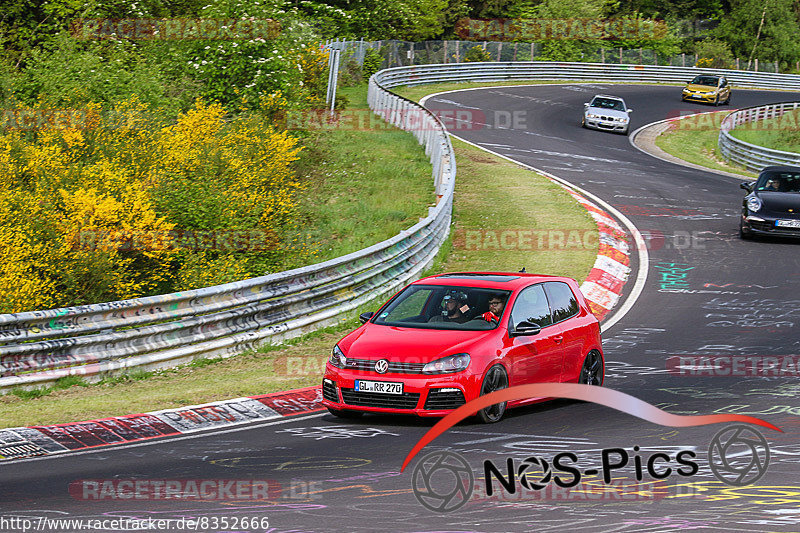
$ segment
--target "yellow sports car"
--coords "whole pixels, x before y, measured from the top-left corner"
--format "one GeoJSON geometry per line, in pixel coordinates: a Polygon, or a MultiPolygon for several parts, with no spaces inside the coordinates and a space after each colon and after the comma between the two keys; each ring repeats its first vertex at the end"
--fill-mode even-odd
{"type": "Polygon", "coordinates": [[[731,88],[727,80],[724,76],[712,75],[698,75],[686,85],[682,92],[682,101],[695,101],[714,104],[716,106],[729,103],[731,96],[731,88]]]}

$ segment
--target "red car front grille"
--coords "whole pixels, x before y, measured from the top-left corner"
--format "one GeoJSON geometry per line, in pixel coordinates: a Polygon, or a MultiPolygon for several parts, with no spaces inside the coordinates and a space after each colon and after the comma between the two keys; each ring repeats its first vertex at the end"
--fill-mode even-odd
{"type": "Polygon", "coordinates": [[[351,388],[340,388],[344,403],[355,406],[373,407],[403,409],[413,409],[417,406],[420,395],[419,393],[404,393],[401,395],[386,394],[356,391],[351,388]]]}
{"type": "MultiPolygon", "coordinates": [[[[393,362],[389,361],[387,373],[416,374],[421,374],[425,363],[409,363],[393,362]]],[[[346,369],[350,370],[375,371],[375,364],[379,359],[374,360],[354,359],[348,358],[347,360],[346,369]]]]}

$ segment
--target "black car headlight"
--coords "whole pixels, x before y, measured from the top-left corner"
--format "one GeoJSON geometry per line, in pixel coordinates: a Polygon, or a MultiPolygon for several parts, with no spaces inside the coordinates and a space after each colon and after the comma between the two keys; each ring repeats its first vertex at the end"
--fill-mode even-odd
{"type": "Polygon", "coordinates": [[[346,357],[338,346],[338,344],[333,347],[332,353],[329,359],[329,363],[333,366],[337,368],[345,368],[346,364],[346,357]]]}
{"type": "Polygon", "coordinates": [[[421,371],[426,374],[434,374],[453,373],[463,371],[469,366],[470,360],[470,355],[467,353],[459,353],[435,360],[426,364],[421,371]]]}
{"type": "Polygon", "coordinates": [[[763,205],[763,203],[760,198],[755,196],[748,199],[746,203],[748,210],[755,212],[759,211],[763,205]]]}

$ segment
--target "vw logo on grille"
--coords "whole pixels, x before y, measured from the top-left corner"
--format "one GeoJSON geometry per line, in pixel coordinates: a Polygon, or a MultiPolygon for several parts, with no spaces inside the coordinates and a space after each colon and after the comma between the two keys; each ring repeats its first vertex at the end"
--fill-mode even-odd
{"type": "Polygon", "coordinates": [[[375,371],[378,373],[383,374],[387,372],[389,364],[387,360],[383,359],[381,359],[375,363],[375,371]]]}

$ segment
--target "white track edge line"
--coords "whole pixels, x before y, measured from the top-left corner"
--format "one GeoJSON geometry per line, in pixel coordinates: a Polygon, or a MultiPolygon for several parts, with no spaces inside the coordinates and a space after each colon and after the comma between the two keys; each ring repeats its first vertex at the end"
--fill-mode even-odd
{"type": "MultiPolygon", "coordinates": [[[[639,151],[649,156],[668,163],[688,169],[699,171],[713,173],[720,176],[743,181],[752,181],[757,178],[748,177],[731,172],[723,171],[688,162],[676,156],[672,156],[680,161],[670,160],[650,152],[642,148],[635,144],[635,138],[645,129],[660,124],[676,120],[676,119],[662,119],[639,127],[630,134],[628,139],[630,144],[639,151]]],[[[705,114],[714,113],[714,111],[682,116],[677,119],[678,120],[685,118],[700,116],[705,114]]]]}
{"type": "Polygon", "coordinates": [[[27,462],[61,458],[68,458],[86,454],[99,453],[157,444],[163,444],[213,435],[231,433],[290,422],[296,420],[304,420],[327,414],[327,411],[301,416],[282,416],[278,419],[273,418],[260,421],[248,421],[239,423],[236,427],[229,427],[201,429],[193,430],[195,434],[170,435],[155,437],[139,442],[122,442],[105,445],[100,445],[88,449],[78,450],[66,450],[41,456],[0,461],[0,468],[27,462]]]}
{"type": "MultiPolygon", "coordinates": [[[[465,143],[545,176],[562,185],[573,189],[598,203],[624,224],[634,238],[638,255],[639,264],[636,278],[633,288],[621,306],[601,326],[601,332],[605,332],[625,316],[637,301],[642,292],[647,278],[649,267],[649,255],[647,251],[646,243],[640,232],[633,222],[615,208],[599,197],[575,185],[564,179],[491,150],[466,140],[448,131],[449,136],[456,138],[465,143]]],[[[420,100],[420,105],[424,105],[428,98],[443,94],[460,91],[460,90],[429,94],[420,100]]],[[[465,90],[477,90],[482,88],[470,88],[465,90]]],[[[482,89],[495,88],[497,87],[485,87],[482,89]]]]}

